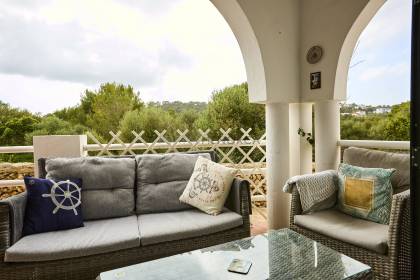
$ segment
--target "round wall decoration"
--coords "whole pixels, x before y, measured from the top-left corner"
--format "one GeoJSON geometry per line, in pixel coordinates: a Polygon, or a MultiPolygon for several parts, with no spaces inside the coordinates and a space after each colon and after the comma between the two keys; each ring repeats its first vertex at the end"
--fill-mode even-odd
{"type": "Polygon", "coordinates": [[[318,46],[313,46],[308,50],[306,60],[307,58],[308,63],[313,64],[317,63],[321,60],[323,55],[323,51],[322,47],[318,46]]]}

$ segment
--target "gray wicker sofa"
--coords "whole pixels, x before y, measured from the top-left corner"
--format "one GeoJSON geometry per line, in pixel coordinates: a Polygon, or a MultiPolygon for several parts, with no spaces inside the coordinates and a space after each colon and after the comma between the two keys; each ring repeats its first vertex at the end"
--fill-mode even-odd
{"type": "Polygon", "coordinates": [[[391,179],[394,193],[392,200],[391,217],[388,225],[379,224],[349,216],[334,209],[329,209],[309,214],[303,214],[300,198],[297,188],[293,187],[290,216],[290,228],[312,239],[320,242],[329,247],[369,265],[373,268],[375,279],[411,279],[411,233],[410,210],[410,159],[409,154],[402,154],[385,152],[351,147],[345,150],[343,156],[343,162],[353,165],[365,167],[396,168],[395,172],[391,179]]]}
{"type": "MultiPolygon", "coordinates": [[[[134,157],[102,158],[91,157],[68,159],[50,159],[39,161],[40,177],[83,178],[82,197],[82,211],[85,222],[85,227],[69,230],[43,233],[22,237],[23,216],[25,212],[26,192],[0,201],[0,252],[2,260],[0,264],[0,279],[94,279],[100,272],[116,268],[222,243],[250,236],[250,202],[249,183],[235,178],[222,215],[210,216],[179,202],[178,198],[191,174],[198,154],[187,154],[177,153],[161,155],[141,155],[134,157]]],[[[210,151],[199,154],[216,160],[216,155],[210,151]]]]}

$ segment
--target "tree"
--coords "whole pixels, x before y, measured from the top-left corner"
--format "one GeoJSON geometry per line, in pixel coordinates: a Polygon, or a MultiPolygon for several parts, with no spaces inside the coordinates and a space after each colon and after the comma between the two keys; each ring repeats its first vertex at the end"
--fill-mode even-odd
{"type": "Polygon", "coordinates": [[[12,108],[9,104],[4,103],[0,101],[0,145],[25,145],[25,134],[32,132],[35,124],[41,120],[39,116],[33,114],[26,110],[21,110],[16,108],[12,108]]]}
{"type": "Polygon", "coordinates": [[[410,102],[406,102],[398,105],[394,105],[384,126],[384,134],[386,140],[399,141],[410,141],[410,102]]]}
{"type": "Polygon", "coordinates": [[[0,102],[0,125],[4,125],[10,120],[14,118],[28,117],[32,117],[37,120],[40,119],[40,116],[36,114],[33,114],[29,111],[11,107],[10,105],[1,101],[0,102]]]}
{"type": "Polygon", "coordinates": [[[0,126],[0,145],[24,145],[25,141],[25,134],[33,132],[34,126],[38,123],[37,119],[31,116],[24,116],[20,117],[15,117],[8,120],[5,124],[0,126]]]}
{"type": "Polygon", "coordinates": [[[32,140],[33,136],[40,135],[77,135],[86,133],[86,128],[80,124],[76,125],[72,125],[72,124],[66,121],[60,119],[53,115],[43,117],[41,121],[34,125],[34,130],[30,133],[25,134],[25,140],[27,145],[32,145],[32,140]]]}
{"type": "Polygon", "coordinates": [[[225,129],[232,128],[231,136],[236,138],[241,136],[240,128],[249,129],[247,128],[252,128],[252,134],[255,137],[261,137],[265,131],[265,112],[264,105],[255,104],[249,103],[248,88],[247,82],[242,84],[231,86],[219,91],[213,92],[211,99],[206,109],[196,122],[195,126],[204,130],[208,128],[212,130],[212,135],[220,135],[219,130],[221,128],[225,129]]]}
{"type": "Polygon", "coordinates": [[[107,84],[102,84],[96,92],[86,91],[82,99],[81,106],[83,110],[87,115],[86,123],[88,127],[94,130],[105,139],[110,138],[109,131],[113,131],[116,132],[122,119],[127,112],[140,109],[144,106],[139,97],[139,93],[135,93],[132,87],[114,83],[105,83],[107,84]]]}
{"type": "Polygon", "coordinates": [[[356,117],[349,115],[347,116],[341,116],[341,138],[351,140],[368,140],[372,139],[380,140],[382,136],[377,130],[381,120],[381,118],[377,116],[356,117]]]}
{"type": "Polygon", "coordinates": [[[156,130],[160,132],[166,130],[165,138],[169,140],[174,140],[178,136],[177,129],[181,129],[182,131],[183,126],[180,122],[175,116],[164,110],[158,107],[147,107],[140,110],[136,110],[132,111],[126,113],[120,124],[119,128],[122,133],[122,139],[127,142],[131,141],[134,137],[131,131],[135,131],[139,133],[144,130],[143,139],[151,143],[157,136],[154,131],[156,130]]]}
{"type": "Polygon", "coordinates": [[[165,101],[161,102],[149,102],[147,106],[160,107],[164,110],[171,110],[178,113],[181,112],[188,110],[192,110],[195,111],[200,112],[205,110],[207,106],[207,102],[200,102],[192,101],[188,102],[174,101],[172,102],[168,101],[165,101]]]}
{"type": "Polygon", "coordinates": [[[179,123],[181,123],[181,125],[180,129],[188,129],[192,133],[195,127],[194,126],[196,122],[199,118],[200,116],[200,112],[197,111],[192,109],[189,109],[182,111],[177,115],[179,119],[179,123]]]}
{"type": "MultiPolygon", "coordinates": [[[[10,105],[0,101],[0,146],[4,146],[25,145],[25,134],[32,132],[34,125],[39,121],[40,117],[29,112],[29,111],[16,108],[12,108],[10,105]]],[[[27,161],[32,161],[32,154],[2,154],[0,157],[0,161],[12,162],[27,161]]]]}
{"type": "Polygon", "coordinates": [[[405,102],[400,104],[392,106],[390,114],[371,114],[362,117],[349,115],[341,116],[341,135],[342,139],[369,140],[384,140],[407,141],[410,139],[409,131],[410,127],[410,102],[405,102]]]}
{"type": "Polygon", "coordinates": [[[83,107],[79,105],[79,106],[70,107],[59,110],[54,112],[53,115],[61,119],[73,124],[80,124],[86,126],[87,117],[89,113],[84,112],[83,107]]]}

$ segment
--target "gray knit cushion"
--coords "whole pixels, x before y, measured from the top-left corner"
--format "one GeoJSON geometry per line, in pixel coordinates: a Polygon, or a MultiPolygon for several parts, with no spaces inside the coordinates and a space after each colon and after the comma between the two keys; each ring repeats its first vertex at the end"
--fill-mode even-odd
{"type": "Polygon", "coordinates": [[[327,210],[323,211],[317,212],[311,214],[301,215],[296,215],[293,222],[297,225],[329,237],[335,239],[382,254],[386,254],[388,249],[388,225],[385,225],[353,217],[336,210],[327,210]]]}
{"type": "Polygon", "coordinates": [[[210,159],[210,154],[207,153],[193,154],[172,153],[174,154],[146,154],[136,156],[137,166],[137,192],[136,211],[138,214],[155,213],[191,209],[192,207],[179,201],[179,198],[183,192],[193,172],[196,160],[200,156],[210,159]]]}
{"type": "Polygon", "coordinates": [[[134,158],[115,158],[93,157],[83,157],[79,158],[63,158],[47,159],[46,164],[47,178],[58,178],[62,179],[71,178],[81,178],[83,182],[82,193],[82,209],[84,220],[89,220],[107,218],[128,216],[134,214],[134,200],[135,162],[134,158]]]}
{"type": "Polygon", "coordinates": [[[137,216],[128,216],[130,217],[116,218],[85,222],[85,227],[68,230],[50,232],[31,235],[24,237],[11,247],[5,251],[5,262],[26,262],[47,261],[70,258],[80,257],[98,254],[137,247],[140,245],[140,238],[138,230],[137,216]]]}
{"type": "Polygon", "coordinates": [[[9,211],[9,215],[10,223],[9,221],[10,241],[12,245],[21,238],[22,234],[24,220],[24,216],[26,208],[27,198],[27,192],[25,192],[0,200],[0,206],[3,205],[7,206],[9,211]]]}
{"type": "Polygon", "coordinates": [[[289,179],[288,180],[283,188],[283,191],[291,193],[294,185],[296,187],[299,193],[303,214],[319,211],[331,208],[335,205],[337,198],[337,171],[333,170],[326,170],[318,173],[301,175],[295,176],[289,179]]]}
{"type": "Polygon", "coordinates": [[[240,226],[243,224],[242,216],[225,208],[222,213],[216,216],[212,216],[204,213],[196,209],[165,213],[144,214],[138,216],[139,231],[141,238],[141,243],[143,246],[162,242],[185,239],[191,238],[199,236],[212,234],[221,231],[226,230],[240,226]]]}
{"type": "Polygon", "coordinates": [[[409,189],[410,183],[410,154],[385,152],[381,151],[358,148],[352,147],[345,150],[343,156],[343,162],[352,165],[361,167],[374,168],[381,168],[388,169],[393,168],[397,170],[394,173],[391,178],[391,181],[393,188],[394,193],[398,193],[409,189]]]}

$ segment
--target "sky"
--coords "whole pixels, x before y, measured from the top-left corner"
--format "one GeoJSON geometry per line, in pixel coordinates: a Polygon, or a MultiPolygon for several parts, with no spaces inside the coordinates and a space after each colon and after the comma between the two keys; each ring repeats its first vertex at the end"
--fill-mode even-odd
{"type": "Polygon", "coordinates": [[[375,105],[390,105],[399,103],[410,100],[410,74],[411,68],[410,64],[411,56],[411,0],[388,0],[372,20],[360,36],[358,45],[353,55],[348,78],[347,102],[351,103],[375,105]]]}
{"type": "MultiPolygon", "coordinates": [[[[97,89],[101,83],[114,82],[133,85],[143,101],[209,101],[212,91],[246,81],[245,69],[238,43],[228,25],[209,0],[18,0],[1,0],[0,10],[0,100],[13,106],[27,109],[33,112],[49,113],[62,108],[76,105],[85,89],[97,89]]],[[[349,102],[368,104],[393,104],[408,100],[409,95],[410,47],[410,0],[388,0],[363,33],[351,63],[352,67],[349,72],[348,95],[349,102]]]]}

